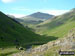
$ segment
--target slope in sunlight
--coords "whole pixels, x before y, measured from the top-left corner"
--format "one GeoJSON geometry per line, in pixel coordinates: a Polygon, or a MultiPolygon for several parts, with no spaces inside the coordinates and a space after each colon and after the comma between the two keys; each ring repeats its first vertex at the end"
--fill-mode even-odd
{"type": "Polygon", "coordinates": [[[62,37],[65,35],[66,35],[67,32],[73,28],[75,28],[75,9],[72,9],[71,11],[59,16],[57,16],[52,19],[50,19],[36,26],[36,28],[35,28],[37,33],[49,35],[51,36],[62,37]]]}

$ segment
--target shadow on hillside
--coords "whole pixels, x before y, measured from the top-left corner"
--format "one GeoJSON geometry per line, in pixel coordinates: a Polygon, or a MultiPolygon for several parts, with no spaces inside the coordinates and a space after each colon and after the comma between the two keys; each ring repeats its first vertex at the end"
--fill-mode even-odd
{"type": "Polygon", "coordinates": [[[43,35],[39,35],[41,39],[41,42],[45,44],[46,43],[50,41],[52,41],[58,39],[58,37],[52,36],[43,35]]]}
{"type": "MultiPolygon", "coordinates": [[[[27,49],[31,48],[32,46],[36,46],[45,44],[51,41],[53,41],[59,38],[57,37],[44,35],[39,35],[40,39],[38,40],[37,38],[38,41],[28,43],[25,47],[27,49]]],[[[38,35],[38,34],[37,33],[37,35],[38,35]]]]}
{"type": "Polygon", "coordinates": [[[53,36],[41,35],[39,36],[43,37],[48,39],[46,40],[52,41],[58,39],[58,37],[53,36]]]}

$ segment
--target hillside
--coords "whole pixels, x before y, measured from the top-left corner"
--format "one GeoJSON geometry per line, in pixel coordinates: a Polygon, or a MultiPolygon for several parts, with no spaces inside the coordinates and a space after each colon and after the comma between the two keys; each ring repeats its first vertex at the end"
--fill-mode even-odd
{"type": "Polygon", "coordinates": [[[18,47],[18,48],[21,47],[27,48],[33,45],[40,45],[46,43],[50,41],[58,39],[56,38],[58,37],[49,36],[41,35],[43,36],[33,33],[35,32],[33,32],[28,28],[26,28],[21,24],[17,21],[12,18],[8,17],[8,16],[1,12],[0,13],[0,56],[7,56],[17,52],[21,52],[17,49],[15,48],[18,47]]]}
{"type": "MultiPolygon", "coordinates": [[[[5,13],[0,12],[0,47],[6,47],[11,46],[15,46],[16,44],[17,43],[22,46],[23,45],[29,44],[33,44],[40,43],[41,44],[42,43],[46,43],[46,42],[51,40],[54,39],[54,38],[49,38],[49,36],[47,40],[44,35],[43,39],[42,36],[41,36],[37,34],[36,34],[30,30],[26,28],[23,27],[20,23],[9,17],[4,14],[5,13]]],[[[55,38],[55,39],[56,39],[57,38],[55,38]]]]}
{"type": "Polygon", "coordinates": [[[46,21],[42,23],[37,25],[35,29],[36,29],[36,32],[40,34],[44,34],[50,36],[61,37],[65,36],[68,32],[70,30],[73,28],[75,28],[75,9],[72,9],[72,10],[62,15],[54,17],[53,18],[46,21]]]}

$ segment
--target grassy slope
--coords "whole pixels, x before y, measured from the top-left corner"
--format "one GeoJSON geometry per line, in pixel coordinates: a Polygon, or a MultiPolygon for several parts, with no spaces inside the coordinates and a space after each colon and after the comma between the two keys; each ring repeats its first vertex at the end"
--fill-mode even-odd
{"type": "Polygon", "coordinates": [[[63,15],[57,16],[52,19],[53,20],[48,20],[45,22],[38,25],[36,29],[38,30],[35,32],[42,34],[44,34],[50,36],[61,37],[65,36],[68,32],[70,30],[73,28],[75,28],[75,10],[74,10],[72,11],[71,11],[63,15]]]}
{"type": "Polygon", "coordinates": [[[4,14],[1,12],[0,13],[0,47],[2,47],[11,46],[15,44],[15,42],[16,38],[21,45],[24,44],[32,44],[41,43],[39,44],[44,43],[45,43],[51,40],[58,39],[55,37],[56,38],[51,38],[54,36],[49,37],[51,36],[46,36],[48,37],[47,39],[45,35],[43,36],[39,36],[41,35],[36,34],[28,29],[23,27],[22,25],[17,22],[16,22],[12,19],[8,17],[4,14]],[[1,38],[2,38],[2,39],[1,40],[1,38]]]}
{"type": "Polygon", "coordinates": [[[3,43],[6,43],[6,44],[4,44],[6,46],[6,44],[8,44],[8,43],[10,44],[14,42],[14,40],[18,39],[19,40],[19,42],[22,42],[23,43],[23,42],[28,42],[28,41],[31,41],[32,38],[35,38],[35,34],[32,32],[26,29],[23,26],[15,22],[6,16],[4,14],[0,13],[0,37],[3,37],[4,39],[3,39],[3,42],[1,40],[0,43],[1,43],[0,46],[2,46],[3,45],[3,43]],[[30,37],[30,36],[32,36],[30,37]],[[10,43],[10,42],[12,42],[10,43]],[[29,34],[29,35],[28,34],[29,34]],[[29,39],[30,38],[30,39],[29,39]],[[2,45],[1,44],[2,44],[2,45]]]}
{"type": "Polygon", "coordinates": [[[0,12],[0,47],[2,47],[2,46],[10,46],[10,45],[14,45],[14,42],[17,39],[19,41],[20,44],[23,44],[24,43],[24,44],[27,43],[28,44],[28,43],[36,43],[39,42],[39,43],[44,42],[44,43],[47,42],[47,40],[49,41],[49,40],[52,40],[49,38],[49,39],[46,39],[43,35],[44,38],[42,38],[42,36],[40,36],[31,31],[30,30],[23,27],[23,26],[18,23],[18,22],[14,22],[15,21],[8,17],[2,13],[0,12]],[[4,38],[1,40],[1,38],[4,38]],[[44,38],[45,38],[45,39],[44,38]]]}

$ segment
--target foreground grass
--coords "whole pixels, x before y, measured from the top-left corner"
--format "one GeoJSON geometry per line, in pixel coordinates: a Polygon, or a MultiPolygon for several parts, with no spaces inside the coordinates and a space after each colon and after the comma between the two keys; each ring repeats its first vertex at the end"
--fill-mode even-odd
{"type": "Polygon", "coordinates": [[[10,47],[8,48],[0,49],[0,56],[8,56],[14,53],[16,53],[20,51],[14,47],[10,47]]]}

